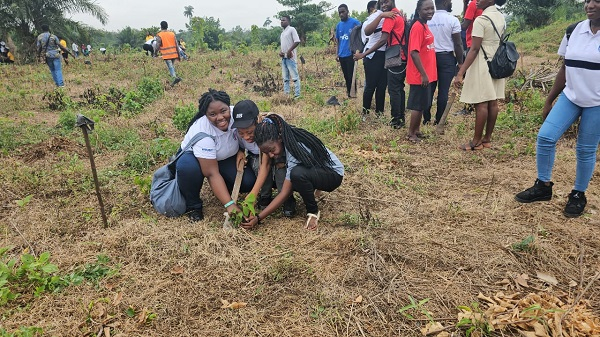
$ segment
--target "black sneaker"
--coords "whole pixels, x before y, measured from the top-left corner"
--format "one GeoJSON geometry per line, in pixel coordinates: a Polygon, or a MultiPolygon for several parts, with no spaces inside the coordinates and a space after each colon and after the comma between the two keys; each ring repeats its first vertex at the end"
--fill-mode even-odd
{"type": "Polygon", "coordinates": [[[200,221],[204,219],[204,217],[202,209],[194,209],[187,213],[188,215],[189,220],[192,222],[196,222],[200,221]]]}
{"type": "Polygon", "coordinates": [[[587,201],[586,196],[585,198],[585,193],[580,191],[572,190],[568,197],[568,201],[565,206],[564,212],[563,212],[566,217],[573,218],[578,217],[583,214],[587,201]]]}
{"type": "Polygon", "coordinates": [[[405,120],[403,119],[392,119],[391,123],[390,121],[390,126],[395,129],[399,129],[405,126],[405,120]]]}
{"type": "Polygon", "coordinates": [[[549,186],[546,186],[544,182],[543,182],[538,179],[537,178],[533,186],[515,195],[515,200],[522,203],[529,203],[539,201],[547,201],[551,200],[552,196],[552,188],[553,184],[551,181],[549,186]]]}
{"type": "Polygon", "coordinates": [[[290,218],[295,216],[297,214],[296,207],[296,201],[292,194],[284,203],[283,208],[283,213],[282,211],[283,216],[290,218]]]}
{"type": "Polygon", "coordinates": [[[173,81],[171,85],[171,87],[175,86],[177,83],[181,82],[182,79],[180,77],[176,77],[173,81]]]}

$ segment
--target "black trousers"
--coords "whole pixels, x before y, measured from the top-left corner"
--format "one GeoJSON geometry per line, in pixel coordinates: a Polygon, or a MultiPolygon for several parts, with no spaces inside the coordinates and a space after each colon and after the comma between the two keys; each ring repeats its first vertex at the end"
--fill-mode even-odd
{"type": "Polygon", "coordinates": [[[334,190],[341,185],[343,178],[344,177],[332,170],[320,168],[309,168],[302,165],[298,165],[291,170],[290,179],[294,190],[298,192],[302,198],[306,206],[307,213],[317,214],[318,210],[318,206],[314,194],[316,189],[329,192],[334,190]]]}
{"type": "MultiPolygon", "coordinates": [[[[439,122],[447,105],[450,87],[453,79],[456,74],[456,59],[453,52],[443,52],[441,53],[436,53],[437,70],[438,78],[437,82],[433,82],[431,93],[431,98],[432,100],[437,86],[437,108],[435,117],[435,121],[439,122]]],[[[428,109],[423,112],[423,123],[431,121],[431,104],[428,109]]]]}
{"type": "Polygon", "coordinates": [[[376,112],[377,114],[384,112],[385,100],[385,94],[387,86],[387,71],[384,67],[385,59],[385,51],[376,51],[370,59],[366,57],[363,58],[363,62],[365,73],[365,85],[363,93],[363,113],[367,113],[371,108],[373,94],[375,94],[376,112]]]}
{"type": "Polygon", "coordinates": [[[387,69],[387,79],[388,91],[390,98],[391,111],[392,121],[404,121],[405,119],[406,95],[404,90],[406,74],[406,62],[401,66],[387,69]]]}
{"type": "Polygon", "coordinates": [[[353,74],[355,61],[353,60],[353,56],[349,56],[347,57],[339,57],[339,62],[342,70],[346,85],[347,93],[349,95],[351,89],[353,78],[353,74]]]}

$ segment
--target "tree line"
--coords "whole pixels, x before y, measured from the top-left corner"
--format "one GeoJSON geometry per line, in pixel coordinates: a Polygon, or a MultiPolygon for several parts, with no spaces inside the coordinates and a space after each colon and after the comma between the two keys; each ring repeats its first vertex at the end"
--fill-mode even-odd
{"type": "MultiPolygon", "coordinates": [[[[93,0],[0,0],[0,39],[5,40],[22,61],[32,61],[35,56],[35,38],[41,31],[41,25],[45,23],[51,24],[53,33],[71,42],[116,50],[141,49],[148,31],[153,34],[160,30],[157,26],[141,28],[126,27],[116,32],[93,28],[82,23],[70,19],[69,15],[80,13],[90,14],[104,24],[108,21],[108,16],[104,9],[93,0]]],[[[276,0],[279,4],[283,5],[286,9],[266,18],[261,26],[253,25],[248,30],[238,26],[228,31],[221,27],[219,18],[194,16],[194,7],[190,5],[184,7],[182,13],[188,20],[185,29],[176,32],[178,38],[183,38],[191,50],[210,50],[233,49],[242,51],[259,48],[275,48],[279,43],[280,28],[277,21],[283,15],[292,16],[292,24],[297,30],[304,45],[321,46],[329,44],[333,28],[339,20],[336,10],[329,15],[325,13],[337,8],[326,1],[315,3],[311,0],[276,0]]],[[[582,3],[578,0],[509,0],[504,9],[512,26],[521,30],[540,27],[559,19],[568,20],[580,14],[582,3]]],[[[350,14],[361,22],[366,19],[366,11],[354,11],[350,14]]]]}

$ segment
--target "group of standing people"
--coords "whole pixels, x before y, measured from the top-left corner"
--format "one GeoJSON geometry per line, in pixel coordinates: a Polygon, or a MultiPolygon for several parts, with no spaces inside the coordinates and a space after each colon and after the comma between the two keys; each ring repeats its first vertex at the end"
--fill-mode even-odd
{"type": "Polygon", "coordinates": [[[353,60],[364,59],[365,77],[365,86],[363,96],[363,113],[368,114],[371,108],[373,94],[375,94],[375,112],[379,115],[383,114],[386,85],[389,92],[392,118],[390,124],[394,128],[401,128],[406,124],[405,113],[410,112],[410,122],[406,139],[412,142],[419,142],[424,135],[420,130],[421,121],[425,124],[430,123],[432,102],[437,88],[437,106],[433,124],[439,123],[447,104],[451,85],[454,78],[458,88],[463,81],[463,76],[467,76],[464,80],[466,88],[461,95],[461,101],[474,104],[479,110],[473,139],[459,148],[467,151],[476,150],[491,146],[491,136],[497,115],[497,100],[504,97],[504,80],[492,79],[480,49],[483,44],[488,54],[493,56],[498,46],[500,37],[496,35],[490,20],[494,21],[495,26],[505,28],[504,18],[494,5],[504,5],[505,0],[497,0],[471,1],[483,12],[487,10],[486,21],[475,21],[476,30],[467,32],[468,40],[475,41],[464,62],[461,35],[462,28],[457,18],[452,15],[452,0],[435,0],[435,6],[433,0],[419,0],[412,20],[408,21],[404,13],[397,9],[394,0],[369,1],[367,8],[370,14],[362,27],[365,44],[365,50],[354,54],[353,60]],[[402,60],[401,64],[391,64],[386,67],[386,59],[395,55],[388,55],[391,50],[397,50],[402,60]],[[406,82],[409,86],[409,96],[406,102],[404,87],[406,82]],[[485,136],[481,134],[484,127],[486,128],[485,136]]]}

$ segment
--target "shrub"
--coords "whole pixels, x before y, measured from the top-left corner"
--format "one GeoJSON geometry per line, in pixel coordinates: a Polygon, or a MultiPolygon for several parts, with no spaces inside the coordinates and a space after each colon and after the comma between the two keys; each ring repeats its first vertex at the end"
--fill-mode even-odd
{"type": "Polygon", "coordinates": [[[189,123],[194,116],[197,112],[196,106],[192,103],[184,106],[175,106],[175,112],[173,118],[173,124],[178,130],[182,132],[186,132],[189,123]]]}

